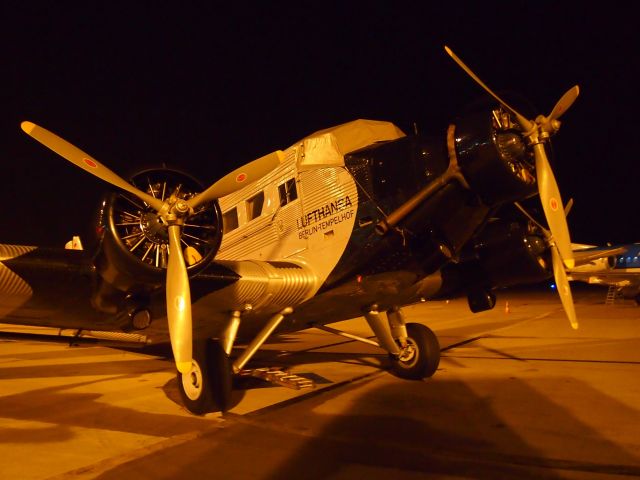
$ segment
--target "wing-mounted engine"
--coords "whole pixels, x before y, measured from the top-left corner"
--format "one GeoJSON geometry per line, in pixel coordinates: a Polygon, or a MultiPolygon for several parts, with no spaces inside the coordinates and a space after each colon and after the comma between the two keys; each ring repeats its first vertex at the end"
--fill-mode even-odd
{"type": "MultiPolygon", "coordinates": [[[[101,245],[95,259],[96,268],[105,285],[99,288],[95,304],[109,303],[108,298],[113,296],[115,290],[135,296],[145,295],[155,289],[164,285],[169,256],[169,241],[168,226],[154,208],[128,192],[112,192],[105,197],[100,212],[97,228],[101,235],[101,245]]],[[[216,199],[198,206],[194,213],[182,227],[181,245],[189,277],[198,272],[213,259],[220,245],[222,237],[221,211],[216,199]]],[[[151,196],[164,202],[172,196],[186,201],[205,189],[192,177],[180,171],[169,169],[153,169],[143,171],[133,176],[130,183],[151,196]]]]}
{"type": "Polygon", "coordinates": [[[634,257],[627,255],[627,246],[597,247],[594,246],[575,244],[576,249],[574,253],[575,261],[575,266],[572,270],[572,273],[606,272],[615,269],[631,268],[633,265],[627,266],[626,257],[630,260],[634,257]]]}
{"type": "Polygon", "coordinates": [[[455,125],[455,148],[459,165],[465,180],[487,205],[497,205],[530,197],[537,193],[535,160],[532,149],[526,145],[521,127],[515,122],[512,116],[500,106],[490,112],[482,111],[459,118],[455,125]]]}
{"type": "MultiPolygon", "coordinates": [[[[516,167],[514,171],[526,174],[527,167],[520,161],[515,163],[508,161],[514,152],[517,158],[526,158],[517,153],[521,150],[519,137],[530,148],[535,166],[536,182],[542,205],[549,228],[548,233],[544,234],[551,253],[554,276],[560,298],[572,328],[578,328],[572,297],[565,269],[574,268],[574,262],[567,222],[560,193],[546,154],[546,145],[550,137],[558,131],[561,125],[559,118],[568,110],[579,95],[579,87],[576,85],[565,92],[547,116],[539,115],[533,120],[526,118],[497,95],[449,48],[445,46],[445,50],[458,65],[482,88],[499,103],[504,114],[494,114],[493,120],[498,127],[498,132],[505,134],[497,137],[496,145],[500,145],[500,157],[516,167]],[[511,128],[512,119],[514,124],[518,129],[511,128]]],[[[474,178],[479,190],[482,186],[482,178],[474,178]]],[[[507,194],[505,200],[509,198],[509,189],[505,192],[499,188],[498,192],[507,194]]],[[[468,171],[467,175],[474,177],[473,171],[468,171]]],[[[493,178],[494,188],[499,179],[493,178]]],[[[485,191],[481,193],[485,196],[489,193],[485,191]]]]}

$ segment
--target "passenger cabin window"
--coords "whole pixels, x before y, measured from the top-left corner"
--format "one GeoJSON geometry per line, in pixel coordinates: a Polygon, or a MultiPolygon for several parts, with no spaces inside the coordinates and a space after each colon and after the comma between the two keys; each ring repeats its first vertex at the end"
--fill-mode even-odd
{"type": "Polygon", "coordinates": [[[278,186],[279,192],[280,202],[280,206],[283,206],[297,199],[297,193],[295,179],[290,179],[278,186]]]}
{"type": "Polygon", "coordinates": [[[246,204],[247,218],[247,222],[257,218],[261,215],[265,196],[263,190],[261,192],[247,200],[246,204]]]}
{"type": "Polygon", "coordinates": [[[238,222],[238,217],[237,208],[235,207],[228,211],[223,214],[223,233],[227,233],[232,231],[238,228],[239,223],[238,222]]]}

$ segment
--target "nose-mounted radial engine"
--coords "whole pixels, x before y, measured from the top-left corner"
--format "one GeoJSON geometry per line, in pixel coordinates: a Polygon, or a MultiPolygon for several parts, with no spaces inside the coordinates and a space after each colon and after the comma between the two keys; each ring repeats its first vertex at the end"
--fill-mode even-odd
{"type": "MultiPolygon", "coordinates": [[[[166,265],[166,309],[172,348],[177,368],[181,373],[188,373],[192,367],[192,322],[190,289],[187,265],[195,247],[187,243],[190,221],[197,221],[202,212],[202,207],[241,188],[267,174],[279,165],[283,155],[280,150],[260,158],[229,173],[200,193],[186,192],[176,188],[158,196],[158,180],[142,187],[146,191],[126,181],[86,153],[55,134],[26,120],[20,126],[29,135],[67,160],[91,174],[131,195],[137,209],[133,212],[114,211],[110,218],[114,222],[113,241],[118,249],[118,242],[122,242],[122,254],[125,249],[134,254],[140,246],[145,245],[150,254],[158,245],[159,265],[164,262],[162,250],[167,248],[166,265]],[[130,246],[125,242],[137,237],[138,241],[130,246]],[[132,227],[131,233],[127,233],[126,227],[132,227]],[[186,242],[186,260],[183,250],[186,242]],[[137,242],[142,242],[135,248],[137,242]]],[[[139,257],[141,268],[149,257],[143,255],[139,257]]]]}
{"type": "MultiPolygon", "coordinates": [[[[102,245],[95,263],[99,273],[109,286],[130,294],[143,293],[162,285],[169,262],[170,249],[169,223],[149,205],[128,192],[114,192],[105,197],[100,213],[98,229],[102,232],[101,240],[102,245]]],[[[213,200],[197,207],[187,221],[182,225],[181,246],[189,275],[194,274],[211,261],[219,248],[222,237],[221,214],[218,202],[213,200]]],[[[131,184],[153,197],[163,201],[187,201],[195,197],[203,189],[199,182],[187,174],[172,169],[154,169],[139,172],[130,179],[131,184]]]]}

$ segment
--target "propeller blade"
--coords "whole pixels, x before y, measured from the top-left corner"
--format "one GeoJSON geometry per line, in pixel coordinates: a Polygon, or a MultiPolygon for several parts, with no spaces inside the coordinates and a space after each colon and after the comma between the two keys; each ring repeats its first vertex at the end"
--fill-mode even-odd
{"type": "Polygon", "coordinates": [[[579,87],[580,86],[576,85],[569,89],[560,99],[556,104],[546,120],[550,122],[557,119],[567,111],[577,98],[579,94],[579,87]]]}
{"type": "Polygon", "coordinates": [[[169,257],[166,281],[166,302],[169,330],[172,348],[177,368],[181,373],[188,373],[192,366],[192,326],[191,303],[189,281],[181,246],[179,225],[170,225],[168,229],[169,237],[169,257]]]}
{"type": "Polygon", "coordinates": [[[564,209],[565,217],[569,217],[568,216],[573,206],[573,202],[574,204],[573,198],[570,198],[566,205],[564,209]]]}
{"type": "Polygon", "coordinates": [[[513,203],[532,223],[538,227],[543,234],[547,244],[552,253],[552,259],[553,271],[557,290],[560,296],[563,307],[570,321],[572,328],[577,329],[578,325],[577,321],[570,288],[564,265],[557,246],[553,241],[553,237],[550,231],[545,228],[534,219],[517,201],[513,203]]]}
{"type": "Polygon", "coordinates": [[[529,212],[518,202],[514,202],[514,206],[516,206],[527,219],[540,229],[540,231],[544,234],[546,239],[549,240],[551,233],[529,214],[529,212]]]}
{"type": "Polygon", "coordinates": [[[518,121],[524,130],[528,131],[532,129],[535,124],[529,120],[518,112],[504,101],[496,94],[478,77],[475,74],[448,46],[444,46],[445,50],[458,65],[489,94],[495,99],[505,108],[515,115],[518,121]]]}
{"type": "Polygon", "coordinates": [[[560,255],[567,268],[574,268],[573,254],[568,227],[559,190],[553,173],[550,166],[544,149],[544,145],[539,143],[534,146],[534,150],[538,185],[541,201],[547,222],[555,243],[559,250],[560,255]]]}
{"type": "Polygon", "coordinates": [[[82,169],[108,183],[132,194],[136,196],[157,210],[161,209],[163,205],[162,201],[136,188],[86,153],[60,137],[44,128],[25,120],[21,125],[22,130],[36,140],[56,153],[82,169]]]}
{"type": "Polygon", "coordinates": [[[566,274],[560,254],[556,246],[552,244],[551,248],[554,276],[557,289],[559,295],[564,309],[573,329],[578,329],[578,323],[576,315],[571,292],[566,274]]]}
{"type": "Polygon", "coordinates": [[[193,209],[203,203],[225,196],[238,190],[267,174],[277,167],[282,161],[284,157],[284,153],[278,150],[251,162],[229,173],[213,184],[203,192],[187,201],[188,205],[193,209]]]}

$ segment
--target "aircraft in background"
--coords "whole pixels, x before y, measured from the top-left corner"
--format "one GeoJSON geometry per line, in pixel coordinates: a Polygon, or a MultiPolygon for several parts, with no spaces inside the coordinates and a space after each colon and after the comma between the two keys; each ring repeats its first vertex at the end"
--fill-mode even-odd
{"type": "Polygon", "coordinates": [[[614,294],[618,294],[625,298],[632,298],[640,306],[640,243],[622,245],[608,246],[600,246],[573,244],[574,250],[575,266],[567,271],[569,280],[584,282],[591,284],[606,285],[614,289],[614,294]]]}
{"type": "Polygon", "coordinates": [[[104,197],[96,227],[97,241],[95,247],[58,249],[0,244],[0,322],[49,326],[87,331],[134,332],[149,342],[170,341],[178,373],[178,383],[184,405],[196,415],[229,405],[233,375],[241,373],[256,351],[271,335],[315,327],[337,333],[324,325],[364,315],[382,349],[388,352],[393,373],[403,378],[420,379],[434,375],[441,355],[437,338],[426,325],[405,322],[401,306],[429,298],[466,294],[472,312],[487,310],[495,306],[494,288],[540,281],[554,275],[563,306],[574,329],[577,322],[565,269],[573,267],[573,254],[561,197],[544,149],[549,137],[559,130],[559,118],[578,97],[578,86],[568,89],[548,115],[528,120],[491,91],[451,50],[445,47],[450,56],[495,99],[496,105],[462,116],[435,135],[406,135],[390,122],[358,120],[311,134],[282,151],[276,151],[231,172],[206,189],[187,174],[166,168],[142,171],[127,181],[61,137],[31,122],[22,122],[23,131],[72,163],[118,189],[104,197]],[[535,234],[518,223],[499,219],[500,208],[539,193],[550,233],[535,234]]]}

